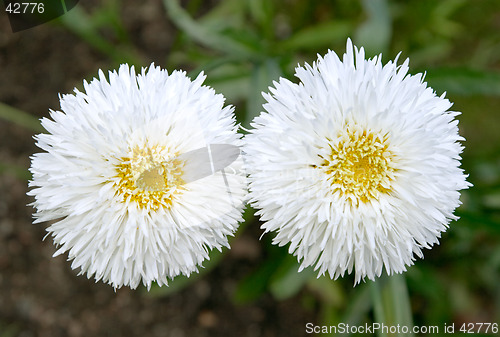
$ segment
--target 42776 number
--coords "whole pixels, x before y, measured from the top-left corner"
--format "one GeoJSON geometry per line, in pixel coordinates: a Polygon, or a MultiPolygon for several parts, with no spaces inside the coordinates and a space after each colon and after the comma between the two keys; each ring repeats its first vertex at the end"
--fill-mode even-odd
{"type": "Polygon", "coordinates": [[[39,14],[44,13],[44,3],[30,2],[15,3],[9,2],[6,8],[6,12],[13,14],[35,13],[35,9],[39,14]]]}

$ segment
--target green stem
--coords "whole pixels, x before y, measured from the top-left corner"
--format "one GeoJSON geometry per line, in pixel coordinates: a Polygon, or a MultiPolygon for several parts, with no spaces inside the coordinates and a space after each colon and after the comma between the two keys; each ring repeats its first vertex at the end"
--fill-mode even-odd
{"type": "MultiPolygon", "coordinates": [[[[373,305],[374,315],[374,321],[381,324],[384,323],[385,325],[387,321],[386,314],[386,309],[384,305],[382,293],[382,288],[385,287],[386,280],[383,275],[380,279],[371,283],[371,296],[373,305]]],[[[377,336],[384,337],[389,336],[382,330],[377,330],[377,336]]]]}
{"type": "MultiPolygon", "coordinates": [[[[409,329],[413,329],[413,323],[411,305],[405,277],[403,274],[396,274],[389,278],[389,284],[391,295],[392,301],[392,305],[394,312],[395,322],[403,326],[407,326],[409,329]]],[[[401,334],[401,336],[413,336],[413,333],[408,333],[406,334],[401,334]]]]}
{"type": "Polygon", "coordinates": [[[384,275],[378,280],[371,283],[371,295],[373,304],[374,316],[374,321],[378,323],[386,329],[381,328],[377,330],[377,336],[381,337],[394,336],[415,336],[412,332],[413,325],[411,307],[409,296],[406,284],[405,276],[401,274],[396,274],[389,277],[384,275]],[[398,325],[401,327],[395,333],[391,333],[391,327],[397,327],[398,325]],[[402,332],[408,329],[406,333],[402,332]]]}
{"type": "Polygon", "coordinates": [[[65,2],[65,0],[61,0],[61,4],[63,8],[64,13],[66,13],[67,12],[67,8],[65,2]]]}

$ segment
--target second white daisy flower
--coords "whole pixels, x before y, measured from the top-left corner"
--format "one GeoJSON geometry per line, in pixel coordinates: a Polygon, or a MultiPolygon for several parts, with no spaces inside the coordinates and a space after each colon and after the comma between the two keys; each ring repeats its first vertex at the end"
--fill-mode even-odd
{"type": "Polygon", "coordinates": [[[301,83],[296,84],[282,78],[266,97],[265,112],[255,118],[245,144],[247,170],[250,174],[250,196],[261,217],[266,232],[277,232],[274,243],[281,245],[290,244],[289,250],[302,261],[301,268],[314,265],[321,275],[328,272],[333,279],[354,271],[356,283],[366,277],[373,280],[385,268],[388,274],[404,272],[417,256],[422,257],[422,248],[431,248],[454,217],[453,212],[459,205],[460,190],[469,187],[460,165],[461,142],[455,117],[460,113],[448,110],[452,104],[443,96],[438,96],[424,83],[422,74],[408,75],[408,59],[399,67],[395,61],[382,65],[380,57],[365,60],[364,49],[356,49],[349,40],[342,62],[334,52],[330,52],[311,66],[298,67],[295,72],[301,83]]]}

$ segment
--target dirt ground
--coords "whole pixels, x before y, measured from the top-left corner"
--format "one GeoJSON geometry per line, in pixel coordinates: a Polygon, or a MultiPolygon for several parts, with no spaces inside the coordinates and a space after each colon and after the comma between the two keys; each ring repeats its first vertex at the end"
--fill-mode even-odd
{"type": "MultiPolygon", "coordinates": [[[[31,225],[32,208],[26,205],[33,201],[26,196],[27,182],[10,174],[1,174],[0,179],[0,337],[121,336],[305,336],[305,323],[313,321],[318,316],[314,309],[305,310],[300,296],[280,302],[267,295],[250,304],[238,305],[232,299],[237,282],[258,266],[264,257],[259,239],[261,233],[258,223],[250,224],[232,245],[233,249],[224,255],[224,261],[189,287],[167,297],[150,296],[144,289],[132,290],[125,288],[115,291],[110,286],[90,280],[72,270],[65,256],[51,257],[55,250],[50,237],[45,239],[45,225],[31,225]]],[[[0,101],[40,117],[47,116],[49,108],[58,109],[58,93],[70,93],[74,87],[81,84],[83,78],[91,78],[99,68],[108,69],[115,67],[107,57],[91,48],[87,43],[60,27],[47,24],[15,34],[11,32],[6,15],[0,13],[0,101]]],[[[140,49],[141,54],[161,65],[172,41],[173,27],[166,21],[160,0],[143,1],[124,1],[125,23],[133,41],[140,49]]],[[[29,168],[29,156],[37,151],[30,131],[0,120],[0,161],[29,168]]],[[[81,6],[90,9],[94,1],[81,1],[81,6]]]]}

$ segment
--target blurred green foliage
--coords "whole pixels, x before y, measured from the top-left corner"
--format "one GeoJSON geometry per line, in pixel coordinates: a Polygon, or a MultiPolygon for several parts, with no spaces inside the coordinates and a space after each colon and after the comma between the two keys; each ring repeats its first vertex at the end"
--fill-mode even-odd
{"type": "MultiPolygon", "coordinates": [[[[225,95],[229,104],[235,105],[239,121],[246,127],[262,109],[262,92],[281,76],[293,79],[294,66],[312,61],[329,49],[343,54],[347,37],[351,37],[356,45],[364,46],[368,55],[383,53],[384,62],[394,58],[402,50],[400,60],[410,57],[411,73],[426,72],[426,81],[440,94],[446,91],[456,111],[462,111],[460,129],[466,139],[463,166],[475,187],[462,193],[463,204],[457,212],[461,219],[450,224],[450,229],[442,236],[442,245],[425,252],[426,260],[417,260],[403,278],[380,281],[381,290],[377,296],[399,289],[391,298],[400,298],[390,309],[376,308],[381,303],[390,307],[390,298],[373,304],[368,283],[352,288],[353,280],[350,276],[334,281],[326,277],[317,278],[314,271],[307,269],[298,274],[297,260],[288,254],[286,247],[279,248],[270,244],[269,234],[262,239],[266,260],[239,283],[234,295],[235,304],[254,301],[267,292],[279,300],[300,295],[306,308],[319,308],[319,316],[328,326],[337,322],[361,323],[379,319],[381,314],[404,311],[397,308],[401,301],[411,303],[412,319],[418,325],[471,322],[500,322],[500,133],[496,130],[500,124],[500,11],[500,2],[495,0],[414,0],[410,1],[368,0],[355,1],[285,0],[270,0],[214,1],[209,7],[201,0],[184,1],[182,5],[176,0],[163,0],[167,17],[177,29],[174,42],[162,65],[170,70],[178,68],[187,69],[193,76],[203,70],[208,76],[206,83],[225,95]],[[387,291],[384,282],[397,282],[387,291]],[[409,298],[405,297],[405,281],[409,290],[409,298]]],[[[114,62],[126,62],[146,67],[150,62],[132,43],[119,15],[120,1],[108,0],[91,13],[77,7],[57,22],[114,62]],[[112,32],[113,40],[102,34],[103,27],[112,32]]],[[[39,124],[1,104],[0,116],[39,133],[39,124]]],[[[171,288],[154,289],[154,296],[164,296],[193,282],[181,278],[173,281],[171,288]]],[[[206,267],[207,272],[222,259],[217,251],[206,267]]],[[[247,213],[246,227],[259,225],[256,218],[247,213]]],[[[15,170],[7,163],[0,165],[0,173],[15,170]]]]}

